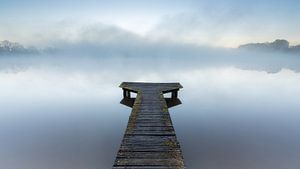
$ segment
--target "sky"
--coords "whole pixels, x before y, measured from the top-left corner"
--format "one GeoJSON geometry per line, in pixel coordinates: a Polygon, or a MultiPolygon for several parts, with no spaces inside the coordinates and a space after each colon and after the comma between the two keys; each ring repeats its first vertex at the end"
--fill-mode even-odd
{"type": "Polygon", "coordinates": [[[273,41],[276,39],[286,39],[290,41],[292,45],[300,43],[300,20],[300,2],[295,0],[278,1],[258,0],[247,1],[235,0],[220,1],[214,0],[201,0],[203,1],[189,0],[182,1],[176,0],[157,0],[147,1],[143,0],[115,1],[89,0],[85,1],[73,0],[28,0],[24,1],[12,0],[0,0],[0,40],[8,40],[20,42],[25,45],[44,46],[48,46],[54,41],[66,41],[70,42],[82,39],[80,32],[101,25],[117,28],[123,31],[151,41],[163,41],[185,43],[208,46],[229,47],[236,47],[241,44],[253,42],[262,42],[273,41]]]}

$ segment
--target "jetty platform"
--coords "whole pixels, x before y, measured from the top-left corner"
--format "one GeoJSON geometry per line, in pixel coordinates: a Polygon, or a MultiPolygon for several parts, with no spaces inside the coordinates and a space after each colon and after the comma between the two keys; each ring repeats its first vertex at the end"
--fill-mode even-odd
{"type": "Polygon", "coordinates": [[[178,91],[183,87],[178,83],[147,83],[123,82],[120,86],[123,90],[123,98],[121,103],[132,108],[132,110],[124,136],[119,149],[114,163],[112,169],[185,169],[185,166],[182,151],[178,142],[169,112],[168,108],[181,104],[181,102],[178,98],[178,91]],[[169,98],[164,97],[164,93],[171,93],[169,98]],[[132,97],[135,92],[136,98],[132,97]]]}

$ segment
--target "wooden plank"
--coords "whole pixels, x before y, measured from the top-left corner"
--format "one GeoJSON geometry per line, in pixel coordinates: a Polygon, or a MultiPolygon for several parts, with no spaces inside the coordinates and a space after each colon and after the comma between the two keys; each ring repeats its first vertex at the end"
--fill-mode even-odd
{"type": "Polygon", "coordinates": [[[167,151],[160,151],[156,152],[142,151],[139,152],[135,151],[119,151],[118,154],[118,158],[128,158],[126,159],[134,158],[139,159],[137,158],[146,159],[171,159],[177,156],[179,156],[181,155],[179,151],[172,151],[171,153],[167,151]]]}
{"type": "Polygon", "coordinates": [[[115,165],[118,166],[166,166],[167,163],[167,166],[183,166],[183,162],[180,160],[174,158],[172,159],[138,159],[132,158],[134,159],[117,159],[115,165]]]}

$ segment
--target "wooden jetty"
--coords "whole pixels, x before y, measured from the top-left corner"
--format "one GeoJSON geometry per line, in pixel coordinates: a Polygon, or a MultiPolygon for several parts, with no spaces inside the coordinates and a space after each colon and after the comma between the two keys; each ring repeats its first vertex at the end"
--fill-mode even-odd
{"type": "Polygon", "coordinates": [[[177,97],[179,89],[183,87],[178,83],[145,83],[123,82],[120,86],[123,90],[123,95],[124,97],[121,103],[126,105],[132,107],[132,111],[129,120],[127,128],[115,161],[112,168],[115,169],[185,169],[182,152],[173,127],[168,108],[182,103],[180,101],[177,97]],[[171,91],[171,98],[164,98],[163,94],[171,91]],[[131,98],[131,93],[136,93],[136,98],[131,98]]]}

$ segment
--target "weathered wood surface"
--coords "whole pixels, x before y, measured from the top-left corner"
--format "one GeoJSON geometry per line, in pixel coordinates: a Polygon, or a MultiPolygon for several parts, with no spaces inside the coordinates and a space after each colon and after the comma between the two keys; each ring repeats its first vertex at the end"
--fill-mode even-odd
{"type": "MultiPolygon", "coordinates": [[[[176,136],[168,110],[168,106],[166,101],[163,96],[163,93],[172,92],[173,100],[181,102],[177,99],[177,91],[183,87],[178,83],[135,83],[124,82],[120,86],[124,90],[124,97],[127,97],[127,91],[138,93],[136,99],[131,103],[132,111],[129,120],[128,125],[114,164],[113,169],[185,169],[182,153],[178,142],[176,136]]],[[[132,101],[129,97],[127,100],[132,101]]]]}

